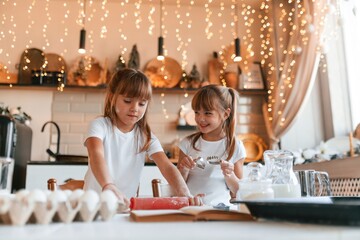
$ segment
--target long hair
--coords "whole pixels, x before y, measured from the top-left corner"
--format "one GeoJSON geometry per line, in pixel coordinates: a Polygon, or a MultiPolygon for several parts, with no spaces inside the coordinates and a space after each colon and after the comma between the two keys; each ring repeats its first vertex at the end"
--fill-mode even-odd
{"type": "MultiPolygon", "coordinates": [[[[231,158],[235,150],[235,146],[236,138],[235,134],[237,109],[237,98],[238,96],[236,90],[231,88],[218,85],[208,85],[199,89],[195,94],[192,100],[192,110],[197,111],[203,109],[206,111],[210,111],[214,110],[220,113],[224,111],[229,108],[231,110],[229,116],[223,123],[222,127],[225,132],[226,136],[226,143],[227,161],[231,158]]],[[[200,132],[196,132],[188,137],[191,141],[191,145],[195,150],[199,151],[201,150],[196,148],[195,144],[201,136],[203,134],[200,132]]]]}
{"type": "MultiPolygon", "coordinates": [[[[121,70],[114,73],[108,85],[107,90],[105,101],[104,112],[104,117],[108,117],[111,121],[112,125],[115,126],[117,117],[115,104],[118,96],[123,95],[130,98],[141,98],[146,100],[150,102],[152,94],[152,89],[151,84],[148,78],[141,72],[134,69],[126,68],[121,70]]],[[[151,136],[151,130],[148,124],[147,119],[147,108],[145,111],[144,116],[136,123],[140,130],[141,134],[143,134],[146,140],[143,146],[141,147],[140,152],[147,150],[150,144],[151,136]]]]}

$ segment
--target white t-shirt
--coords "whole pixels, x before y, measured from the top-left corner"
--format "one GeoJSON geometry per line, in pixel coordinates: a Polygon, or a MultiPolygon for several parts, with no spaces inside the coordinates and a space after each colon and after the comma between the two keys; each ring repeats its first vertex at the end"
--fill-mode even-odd
{"type": "MultiPolygon", "coordinates": [[[[190,192],[194,195],[203,193],[205,194],[204,203],[210,205],[216,205],[221,202],[227,204],[229,203],[230,197],[230,193],[226,185],[224,177],[221,170],[220,165],[211,165],[207,163],[204,169],[196,167],[190,170],[187,182],[190,192]]],[[[200,137],[195,146],[202,151],[197,151],[191,146],[191,142],[188,138],[184,138],[179,144],[179,148],[183,151],[183,153],[193,158],[202,157],[204,160],[217,158],[223,160],[227,159],[227,153],[225,153],[226,147],[226,137],[218,141],[207,141],[200,137]]],[[[234,164],[239,160],[246,157],[246,152],[243,144],[240,140],[236,140],[236,144],[234,154],[229,160],[230,162],[234,164]]]]}
{"type": "MultiPolygon", "coordinates": [[[[104,149],[104,156],[112,179],[121,192],[124,193],[127,198],[135,197],[140,182],[140,178],[144,165],[146,155],[150,156],[154,153],[164,151],[159,141],[154,134],[151,135],[151,143],[147,151],[139,153],[139,149],[143,146],[145,139],[137,126],[130,132],[126,133],[121,132],[117,127],[113,127],[109,118],[99,117],[92,121],[89,126],[87,138],[92,137],[96,137],[102,140],[104,149]]],[[[100,193],[101,191],[101,187],[92,172],[90,167],[91,159],[85,177],[85,182],[84,189],[92,189],[100,193]]]]}

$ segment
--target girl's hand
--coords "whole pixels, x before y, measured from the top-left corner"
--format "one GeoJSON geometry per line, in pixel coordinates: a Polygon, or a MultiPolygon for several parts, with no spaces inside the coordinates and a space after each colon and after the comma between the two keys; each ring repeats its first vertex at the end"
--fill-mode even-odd
{"type": "Polygon", "coordinates": [[[117,188],[115,184],[111,183],[109,184],[105,184],[102,189],[102,191],[109,190],[113,192],[114,192],[118,199],[119,205],[119,207],[120,211],[124,211],[130,207],[130,202],[128,198],[117,188]]]}
{"type": "Polygon", "coordinates": [[[220,165],[223,175],[229,177],[234,173],[234,164],[228,161],[221,160],[221,164],[220,165]]]}
{"type": "Polygon", "coordinates": [[[205,194],[198,194],[194,197],[189,197],[189,205],[192,206],[202,206],[203,204],[203,196],[204,198],[205,194]]]}
{"type": "Polygon", "coordinates": [[[179,161],[177,165],[180,170],[184,168],[193,169],[195,166],[196,165],[194,161],[191,156],[189,156],[185,155],[182,159],[179,159],[179,161]]]}

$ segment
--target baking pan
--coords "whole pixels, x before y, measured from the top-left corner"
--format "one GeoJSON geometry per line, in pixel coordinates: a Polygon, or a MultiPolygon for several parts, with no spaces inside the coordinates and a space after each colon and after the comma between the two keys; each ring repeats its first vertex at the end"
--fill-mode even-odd
{"type": "Polygon", "coordinates": [[[304,197],[302,198],[296,198],[264,200],[255,200],[249,201],[233,200],[229,201],[234,204],[245,204],[254,218],[261,219],[266,219],[280,221],[287,221],[303,223],[311,223],[337,225],[343,225],[360,226],[360,197],[304,197]]]}

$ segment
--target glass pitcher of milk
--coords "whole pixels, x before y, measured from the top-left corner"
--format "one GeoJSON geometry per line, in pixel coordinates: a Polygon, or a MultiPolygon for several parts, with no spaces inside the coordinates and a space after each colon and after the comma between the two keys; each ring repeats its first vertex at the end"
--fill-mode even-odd
{"type": "Polygon", "coordinates": [[[269,199],[274,199],[274,192],[271,186],[271,181],[268,179],[264,179],[261,172],[262,164],[256,162],[252,162],[246,165],[246,169],[249,174],[239,181],[239,189],[236,198],[239,200],[248,200],[269,199]]]}
{"type": "Polygon", "coordinates": [[[301,197],[301,192],[300,185],[293,170],[293,162],[294,158],[293,154],[289,151],[285,150],[266,150],[263,155],[266,169],[266,178],[271,180],[275,198],[292,198],[301,197]]]}

